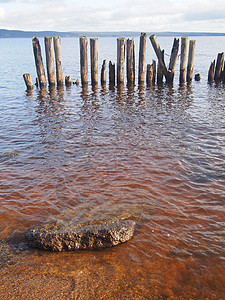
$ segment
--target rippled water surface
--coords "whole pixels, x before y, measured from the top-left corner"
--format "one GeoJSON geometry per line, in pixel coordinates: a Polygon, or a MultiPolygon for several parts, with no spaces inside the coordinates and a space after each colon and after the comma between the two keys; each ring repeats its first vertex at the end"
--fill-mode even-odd
{"type": "MultiPolygon", "coordinates": [[[[112,89],[100,87],[93,91],[90,86],[84,90],[79,86],[50,91],[40,91],[36,89],[31,93],[26,93],[22,73],[29,72],[35,80],[35,72],[30,39],[1,39],[0,55],[3,59],[0,74],[0,163],[1,167],[0,180],[0,267],[0,299],[225,299],[225,207],[225,92],[223,84],[209,86],[206,81],[209,64],[223,50],[224,38],[214,38],[198,37],[195,61],[195,71],[201,73],[202,80],[181,88],[177,85],[178,71],[173,86],[128,89],[126,86],[112,89]],[[25,234],[31,227],[53,219],[67,220],[75,217],[82,224],[101,219],[133,219],[137,223],[134,237],[129,242],[110,249],[98,251],[52,253],[27,248],[25,234]]],[[[64,75],[72,75],[73,80],[79,79],[79,55],[77,39],[63,38],[62,42],[64,75]]],[[[99,42],[99,58],[116,61],[116,38],[101,38],[99,42]]],[[[160,43],[169,54],[172,43],[172,38],[161,38],[160,43]]],[[[147,58],[150,62],[154,56],[149,40],[147,58]]]]}

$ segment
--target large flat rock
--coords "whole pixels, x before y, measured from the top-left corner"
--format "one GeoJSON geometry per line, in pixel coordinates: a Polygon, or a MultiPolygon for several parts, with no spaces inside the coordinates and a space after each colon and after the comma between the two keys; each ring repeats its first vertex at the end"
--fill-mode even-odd
{"type": "Polygon", "coordinates": [[[64,224],[60,226],[52,224],[46,224],[41,227],[34,228],[27,233],[27,237],[28,245],[31,247],[54,251],[71,250],[91,250],[105,248],[114,246],[127,241],[132,237],[134,233],[135,221],[129,220],[118,220],[120,221],[109,222],[109,221],[103,224],[99,224],[83,226],[74,226],[64,224]]]}

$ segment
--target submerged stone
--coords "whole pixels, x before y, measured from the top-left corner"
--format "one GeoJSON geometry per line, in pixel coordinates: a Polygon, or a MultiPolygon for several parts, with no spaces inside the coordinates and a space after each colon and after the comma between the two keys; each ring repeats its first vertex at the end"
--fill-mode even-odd
{"type": "Polygon", "coordinates": [[[63,225],[61,226],[52,224],[47,226],[47,224],[42,227],[34,228],[29,232],[27,233],[27,237],[28,245],[31,247],[55,251],[70,250],[68,251],[79,250],[91,250],[105,248],[114,246],[127,241],[132,237],[134,233],[135,221],[129,220],[119,220],[121,221],[109,222],[102,224],[89,225],[80,227],[75,226],[74,229],[71,225],[63,225]]]}

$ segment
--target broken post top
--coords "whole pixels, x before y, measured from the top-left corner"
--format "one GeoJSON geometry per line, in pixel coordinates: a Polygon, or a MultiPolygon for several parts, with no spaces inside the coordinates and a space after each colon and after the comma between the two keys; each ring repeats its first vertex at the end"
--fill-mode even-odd
{"type": "Polygon", "coordinates": [[[34,36],[32,39],[33,44],[34,43],[39,42],[39,41],[38,37],[34,36]]]}

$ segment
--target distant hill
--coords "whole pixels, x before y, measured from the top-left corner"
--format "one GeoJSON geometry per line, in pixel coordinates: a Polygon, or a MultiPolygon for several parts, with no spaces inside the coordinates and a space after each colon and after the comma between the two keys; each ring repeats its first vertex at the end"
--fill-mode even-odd
{"type": "MultiPolygon", "coordinates": [[[[0,38],[31,38],[34,36],[40,37],[49,36],[55,36],[59,35],[62,37],[77,37],[85,35],[85,36],[90,37],[125,37],[130,36],[134,37],[140,35],[140,32],[125,31],[115,32],[90,32],[82,31],[84,32],[78,31],[65,32],[51,31],[30,31],[12,30],[0,29],[0,38]]],[[[225,33],[217,33],[195,32],[154,32],[157,36],[225,36],[225,33]]],[[[149,35],[153,34],[153,32],[148,32],[147,34],[149,35]]]]}

